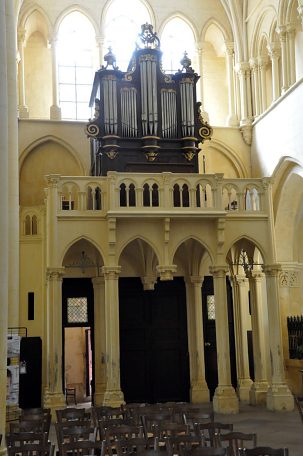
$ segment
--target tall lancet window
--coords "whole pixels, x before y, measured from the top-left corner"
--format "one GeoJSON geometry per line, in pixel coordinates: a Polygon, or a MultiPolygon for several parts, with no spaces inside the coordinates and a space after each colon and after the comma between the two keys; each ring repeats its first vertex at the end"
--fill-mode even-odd
{"type": "Polygon", "coordinates": [[[95,59],[96,47],[95,32],[93,26],[83,13],[75,11],[66,16],[62,21],[59,28],[57,53],[58,57],[58,71],[59,101],[63,119],[80,120],[86,120],[91,117],[91,110],[88,105],[89,103],[92,83],[97,65],[95,59]]]}
{"type": "Polygon", "coordinates": [[[198,72],[198,68],[196,54],[195,37],[192,28],[182,19],[177,17],[170,20],[165,26],[161,35],[161,49],[163,53],[162,61],[162,65],[165,72],[174,73],[179,69],[183,67],[180,62],[186,51],[192,62],[192,67],[198,72]]]}
{"type": "Polygon", "coordinates": [[[120,70],[126,71],[132,55],[138,35],[141,30],[141,25],[146,23],[152,23],[152,21],[148,10],[144,3],[138,0],[114,0],[110,5],[106,13],[105,20],[105,55],[107,52],[110,46],[116,58],[116,63],[120,70]]]}

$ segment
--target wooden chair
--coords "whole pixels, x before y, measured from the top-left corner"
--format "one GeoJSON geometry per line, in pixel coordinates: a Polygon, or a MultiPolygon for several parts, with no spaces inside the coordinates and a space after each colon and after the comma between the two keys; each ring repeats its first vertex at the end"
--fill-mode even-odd
{"type": "Polygon", "coordinates": [[[138,439],[144,439],[143,426],[129,425],[120,425],[122,426],[117,426],[105,429],[105,439],[107,447],[107,454],[111,456],[112,455],[117,453],[117,441],[125,440],[138,439]]]}
{"type": "Polygon", "coordinates": [[[102,420],[98,421],[97,429],[98,431],[99,438],[101,441],[106,439],[106,430],[125,425],[129,425],[130,424],[128,420],[120,418],[121,419],[116,419],[102,420]]]}
{"type": "Polygon", "coordinates": [[[72,407],[63,409],[56,410],[57,423],[61,423],[69,421],[91,421],[91,416],[89,412],[84,408],[73,408],[72,407]]]}
{"type": "Polygon", "coordinates": [[[240,450],[247,447],[246,446],[248,442],[251,446],[253,448],[257,446],[257,437],[255,433],[250,434],[241,432],[231,432],[220,436],[220,442],[226,442],[228,447],[229,452],[229,456],[240,456],[240,450]]]}
{"type": "Polygon", "coordinates": [[[193,433],[196,425],[209,422],[214,421],[214,416],[213,412],[205,413],[206,412],[201,412],[201,410],[196,410],[192,409],[192,410],[183,411],[182,414],[183,418],[183,422],[188,425],[189,425],[190,429],[193,433]]]}
{"type": "Polygon", "coordinates": [[[16,433],[8,433],[6,436],[6,442],[8,447],[13,448],[19,448],[23,445],[33,443],[31,444],[43,445],[45,446],[48,442],[48,437],[46,433],[24,432],[20,432],[16,433]]]}
{"type": "Polygon", "coordinates": [[[172,416],[173,418],[172,412],[167,412],[162,413],[157,411],[158,412],[151,413],[151,412],[147,415],[143,415],[141,416],[143,428],[144,430],[144,435],[147,442],[151,442],[153,444],[155,437],[158,437],[158,428],[159,424],[163,426],[164,424],[171,423],[172,421],[172,416]]]}
{"type": "Polygon", "coordinates": [[[294,396],[296,406],[298,410],[302,424],[303,422],[303,396],[294,396]]]}
{"type": "Polygon", "coordinates": [[[274,449],[270,447],[256,447],[252,449],[245,449],[241,450],[241,456],[288,456],[288,450],[289,449],[285,448],[274,449]]]}
{"type": "Polygon", "coordinates": [[[72,400],[75,405],[77,405],[76,390],[76,388],[74,387],[70,387],[70,386],[65,388],[65,400],[67,405],[69,401],[69,399],[73,399],[72,400]]]}
{"type": "Polygon", "coordinates": [[[55,427],[58,446],[59,452],[62,452],[62,448],[65,444],[69,444],[78,441],[96,441],[96,428],[91,426],[89,421],[77,421],[76,424],[73,420],[69,422],[61,423],[55,423],[55,427]]]}
{"type": "Polygon", "coordinates": [[[196,423],[194,426],[195,433],[201,436],[205,442],[207,444],[212,447],[221,447],[220,440],[221,436],[223,436],[222,431],[227,431],[224,433],[229,433],[233,431],[233,424],[228,424],[217,422],[211,422],[207,423],[196,423]]]}
{"type": "Polygon", "coordinates": [[[21,420],[18,422],[11,422],[10,425],[10,433],[15,434],[17,434],[23,432],[28,432],[41,433],[46,432],[45,429],[45,425],[43,421],[35,421],[31,420],[29,421],[25,420],[21,420]]]}
{"type": "Polygon", "coordinates": [[[30,412],[23,414],[19,417],[19,422],[22,422],[23,425],[25,425],[25,422],[31,423],[33,427],[35,426],[39,427],[40,425],[43,429],[43,432],[47,433],[48,436],[50,428],[51,422],[51,414],[28,413],[30,412]]]}
{"type": "MultiPolygon", "coordinates": [[[[146,455],[147,453],[146,443],[145,438],[132,438],[130,439],[125,439],[117,440],[116,443],[116,448],[117,456],[138,455],[146,455]]],[[[157,453],[153,451],[149,452],[152,454],[156,454],[157,453]]]]}
{"type": "Polygon", "coordinates": [[[8,456],[54,456],[55,448],[56,447],[49,442],[45,444],[33,443],[23,443],[18,446],[7,446],[7,452],[8,456]]]}
{"type": "MultiPolygon", "coordinates": [[[[196,448],[201,448],[205,447],[205,443],[201,436],[197,435],[190,435],[178,435],[167,437],[165,440],[165,444],[167,451],[168,455],[170,456],[178,454],[182,454],[186,451],[191,451],[196,448]]],[[[158,442],[156,438],[156,445],[158,445],[158,442]]]]}
{"type": "Polygon", "coordinates": [[[99,441],[90,441],[84,440],[86,441],[78,441],[64,444],[59,450],[59,456],[84,456],[88,455],[93,456],[102,456],[105,454],[104,447],[104,443],[99,441]]]}
{"type": "Polygon", "coordinates": [[[47,415],[51,415],[51,409],[49,408],[28,408],[26,409],[22,409],[21,412],[21,416],[30,415],[41,415],[45,416],[47,415]]]}
{"type": "Polygon", "coordinates": [[[190,450],[183,450],[181,454],[183,456],[190,456],[229,456],[228,449],[226,448],[217,448],[205,447],[203,448],[201,447],[190,450]]]}

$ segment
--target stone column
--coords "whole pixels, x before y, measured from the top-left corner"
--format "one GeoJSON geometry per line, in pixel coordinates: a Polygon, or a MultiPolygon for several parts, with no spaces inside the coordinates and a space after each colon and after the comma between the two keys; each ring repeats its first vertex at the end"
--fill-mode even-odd
{"type": "Polygon", "coordinates": [[[260,84],[261,104],[261,108],[262,112],[265,112],[267,108],[267,99],[266,78],[266,73],[267,59],[263,56],[259,57],[258,61],[259,65],[260,84]]]}
{"type": "Polygon", "coordinates": [[[226,60],[227,67],[228,89],[229,117],[228,115],[227,124],[229,126],[238,126],[239,124],[238,117],[237,119],[235,108],[235,91],[234,68],[234,43],[229,42],[225,42],[226,60]]]}
{"type": "Polygon", "coordinates": [[[46,314],[47,338],[47,353],[46,386],[44,394],[44,406],[52,409],[53,417],[55,413],[55,409],[65,407],[65,398],[63,392],[62,371],[62,280],[64,273],[64,268],[48,268],[46,276],[47,284],[47,310],[46,314]]]}
{"type": "Polygon", "coordinates": [[[251,59],[250,62],[251,71],[252,75],[253,89],[254,87],[253,93],[253,97],[252,97],[254,104],[254,113],[255,117],[256,117],[260,115],[260,93],[259,80],[259,76],[257,60],[255,59],[251,59]]]}
{"type": "Polygon", "coordinates": [[[281,46],[281,54],[282,60],[281,64],[282,70],[282,94],[286,92],[289,87],[288,68],[288,62],[287,43],[286,28],[285,26],[281,26],[278,30],[281,46]]]}
{"type": "Polygon", "coordinates": [[[249,368],[248,348],[247,335],[247,331],[250,325],[248,320],[249,318],[248,312],[249,308],[248,293],[249,289],[248,284],[248,279],[244,276],[238,275],[233,277],[234,289],[234,316],[235,332],[236,354],[238,381],[238,394],[241,401],[249,401],[249,393],[253,382],[250,377],[249,368]]]}
{"type": "Polygon", "coordinates": [[[8,326],[19,326],[19,229],[19,162],[18,139],[18,116],[17,107],[18,103],[17,94],[17,64],[16,60],[17,50],[17,40],[14,5],[13,2],[6,0],[6,31],[7,63],[8,119],[8,174],[9,178],[8,205],[9,241],[9,260],[8,264],[9,272],[9,298],[8,321],[8,326]]]}
{"type": "Polygon", "coordinates": [[[295,51],[295,32],[296,32],[295,28],[292,24],[288,24],[287,27],[287,40],[288,44],[289,62],[289,84],[292,85],[296,82],[296,72],[295,51]]]}
{"type": "Polygon", "coordinates": [[[302,28],[303,30],[303,0],[298,0],[299,5],[297,9],[298,12],[301,19],[302,28]]]}
{"type": "Polygon", "coordinates": [[[268,321],[269,339],[271,366],[272,377],[271,384],[268,390],[267,397],[267,408],[270,410],[284,411],[285,410],[293,410],[294,406],[294,398],[286,383],[285,378],[283,355],[283,347],[281,331],[280,306],[279,299],[279,289],[278,276],[281,269],[280,265],[267,265],[263,267],[266,277],[266,282],[268,309],[268,321]]]}
{"type": "Polygon", "coordinates": [[[119,274],[121,269],[120,266],[104,266],[102,270],[105,280],[105,316],[106,338],[106,350],[105,354],[106,372],[106,390],[104,396],[104,405],[117,406],[124,402],[124,399],[120,384],[120,350],[119,341],[120,337],[119,330],[119,303],[118,282],[119,274]]]}
{"type": "Polygon", "coordinates": [[[96,36],[96,41],[98,49],[99,59],[99,63],[100,69],[104,62],[104,44],[105,40],[103,35],[99,36],[96,36]]]}
{"type": "Polygon", "coordinates": [[[280,48],[278,44],[279,43],[273,42],[268,46],[268,50],[271,61],[272,69],[272,97],[274,102],[280,95],[280,91],[279,70],[279,66],[280,48]]]}
{"type": "Polygon", "coordinates": [[[95,366],[95,379],[94,377],[95,384],[94,403],[96,406],[104,404],[104,399],[106,388],[106,336],[105,313],[105,284],[104,277],[96,277],[92,279],[94,294],[94,342],[95,360],[94,358],[95,366]]]}
{"type": "Polygon", "coordinates": [[[252,271],[247,272],[249,279],[251,295],[251,309],[252,331],[254,366],[254,374],[255,378],[250,393],[250,401],[253,405],[266,403],[266,396],[268,388],[268,384],[266,372],[266,359],[264,339],[263,330],[264,332],[264,322],[262,316],[262,308],[263,304],[262,299],[262,283],[264,279],[264,274],[260,271],[252,271]]]}
{"type": "Polygon", "coordinates": [[[212,273],[214,282],[214,291],[216,310],[216,335],[217,351],[218,373],[218,384],[213,399],[213,407],[215,412],[227,414],[232,413],[238,413],[239,409],[238,399],[234,389],[231,384],[230,354],[229,335],[226,289],[226,274],[229,270],[224,266],[215,266],[210,268],[210,272],[212,273]]]}
{"type": "Polygon", "coordinates": [[[191,389],[191,402],[195,403],[208,402],[210,398],[207,384],[205,378],[204,338],[203,331],[202,302],[201,285],[202,287],[202,277],[198,276],[191,276],[186,282],[187,317],[188,321],[188,333],[189,343],[190,365],[191,389]]]}
{"type": "MultiPolygon", "coordinates": [[[[1,251],[0,262],[0,434],[5,435],[6,431],[6,398],[7,338],[8,316],[8,222],[8,197],[9,193],[8,176],[8,108],[7,57],[6,34],[6,13],[5,0],[0,0],[0,102],[0,159],[1,163],[0,170],[0,183],[1,187],[0,196],[0,210],[1,214],[0,225],[0,247],[1,251]]],[[[2,448],[0,448],[0,454],[6,454],[5,443],[2,438],[2,448]]]]}
{"type": "Polygon", "coordinates": [[[50,42],[51,46],[52,62],[52,95],[53,103],[51,107],[50,108],[50,119],[53,120],[61,120],[61,109],[59,105],[58,88],[58,74],[57,53],[57,49],[56,51],[57,43],[57,39],[58,38],[54,37],[53,38],[50,42]]]}
{"type": "Polygon", "coordinates": [[[249,118],[249,114],[252,106],[249,106],[250,101],[250,93],[248,93],[248,80],[250,72],[250,68],[248,62],[241,62],[236,65],[239,81],[240,88],[241,114],[241,118],[240,125],[246,125],[251,123],[249,118]]]}
{"type": "Polygon", "coordinates": [[[197,71],[200,76],[199,84],[197,84],[197,100],[202,102],[201,109],[201,113],[202,117],[205,121],[209,122],[209,117],[208,113],[204,110],[204,87],[203,83],[204,79],[203,72],[203,48],[204,44],[201,42],[197,42],[196,45],[196,49],[198,57],[199,66],[197,69],[197,71]]]}
{"type": "Polygon", "coordinates": [[[24,61],[24,52],[26,32],[25,29],[18,29],[18,49],[20,58],[18,75],[19,77],[19,117],[22,119],[29,118],[29,113],[28,108],[26,104],[25,87],[24,61]]]}

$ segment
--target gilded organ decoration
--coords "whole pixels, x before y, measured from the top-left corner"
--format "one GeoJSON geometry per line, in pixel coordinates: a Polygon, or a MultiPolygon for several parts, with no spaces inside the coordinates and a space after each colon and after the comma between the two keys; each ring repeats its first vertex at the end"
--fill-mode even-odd
{"type": "Polygon", "coordinates": [[[91,138],[91,174],[96,175],[106,175],[108,171],[131,172],[161,172],[165,171],[187,173],[198,173],[198,155],[201,143],[211,138],[212,129],[202,118],[200,109],[201,103],[196,101],[196,85],[199,77],[191,66],[191,61],[186,52],[180,62],[181,67],[175,74],[164,74],[162,67],[162,54],[160,48],[160,40],[150,24],[143,24],[127,72],[120,71],[116,64],[116,60],[111,48],[105,57],[105,64],[96,72],[91,95],[90,105],[95,107],[94,118],[90,120],[86,128],[86,135],[91,138]]]}

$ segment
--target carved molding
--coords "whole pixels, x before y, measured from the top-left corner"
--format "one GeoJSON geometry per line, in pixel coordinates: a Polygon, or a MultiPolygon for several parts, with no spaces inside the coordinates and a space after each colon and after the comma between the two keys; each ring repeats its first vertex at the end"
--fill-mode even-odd
{"type": "Polygon", "coordinates": [[[279,277],[279,286],[282,288],[298,288],[300,285],[300,280],[298,271],[284,270],[280,272],[279,277]]]}

